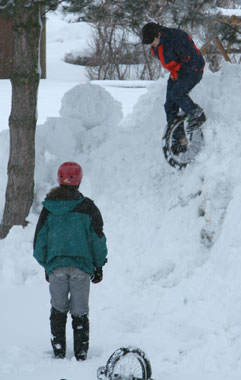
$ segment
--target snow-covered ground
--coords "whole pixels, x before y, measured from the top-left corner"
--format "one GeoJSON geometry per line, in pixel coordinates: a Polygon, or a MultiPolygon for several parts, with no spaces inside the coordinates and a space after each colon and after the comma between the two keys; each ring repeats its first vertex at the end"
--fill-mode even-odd
{"type": "MultiPolygon", "coordinates": [[[[203,81],[192,91],[193,98],[204,108],[208,118],[204,131],[205,147],[194,164],[181,171],[176,171],[165,162],[161,149],[161,137],[165,124],[164,103],[167,76],[151,83],[134,83],[144,87],[130,87],[133,83],[113,82],[88,83],[82,68],[64,63],[61,59],[65,52],[75,48],[74,41],[79,44],[76,26],[66,25],[58,18],[51,16],[48,25],[48,79],[41,82],[39,93],[39,117],[36,140],[36,193],[27,228],[14,227],[5,240],[0,241],[0,297],[1,301],[0,336],[0,380],[61,380],[96,379],[96,371],[117,347],[133,345],[144,349],[152,364],[155,380],[241,380],[241,224],[240,220],[241,198],[241,111],[240,103],[241,83],[241,66],[224,63],[221,72],[213,74],[206,70],[203,81]],[[48,288],[43,271],[32,257],[33,236],[42,201],[47,191],[56,184],[56,170],[64,160],[75,160],[83,166],[84,176],[80,190],[95,201],[103,214],[110,258],[104,269],[103,283],[91,286],[90,305],[90,348],[87,362],[79,363],[73,357],[71,324],[69,319],[67,329],[67,357],[63,360],[53,360],[50,344],[49,315],[50,310],[48,288]]],[[[10,110],[10,81],[0,81],[1,94],[0,173],[1,177],[0,206],[2,213],[7,176],[8,144],[7,118],[10,110]]]]}
{"type": "Polygon", "coordinates": [[[235,15],[239,17],[241,16],[241,6],[240,4],[239,8],[233,9],[217,8],[217,12],[219,12],[224,15],[228,16],[232,16],[235,15]]]}

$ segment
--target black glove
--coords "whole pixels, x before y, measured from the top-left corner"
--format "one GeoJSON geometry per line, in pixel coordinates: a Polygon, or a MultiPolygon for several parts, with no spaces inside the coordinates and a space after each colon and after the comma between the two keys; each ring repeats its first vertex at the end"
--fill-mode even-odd
{"type": "Polygon", "coordinates": [[[48,283],[49,281],[49,276],[45,270],[45,278],[48,283]]]}
{"type": "Polygon", "coordinates": [[[92,283],[96,284],[102,281],[103,277],[103,272],[102,267],[99,267],[95,269],[94,273],[91,277],[91,279],[92,283]]]}

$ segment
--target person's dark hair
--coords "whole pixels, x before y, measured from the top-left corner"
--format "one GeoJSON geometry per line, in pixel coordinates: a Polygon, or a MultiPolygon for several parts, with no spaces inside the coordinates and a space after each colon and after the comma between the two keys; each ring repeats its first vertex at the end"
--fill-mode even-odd
{"type": "Polygon", "coordinates": [[[156,37],[158,37],[158,34],[161,30],[161,26],[157,23],[151,22],[144,25],[144,27],[142,29],[142,44],[151,44],[155,38],[156,37]]]}

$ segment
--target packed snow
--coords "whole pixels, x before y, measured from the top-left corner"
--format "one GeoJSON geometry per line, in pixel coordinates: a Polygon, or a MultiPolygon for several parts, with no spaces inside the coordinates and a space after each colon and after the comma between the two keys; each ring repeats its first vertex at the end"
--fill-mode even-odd
{"type": "MultiPolygon", "coordinates": [[[[240,95],[241,72],[240,65],[224,63],[220,72],[214,74],[206,70],[202,81],[192,92],[193,99],[204,108],[208,119],[204,128],[205,146],[194,164],[180,171],[174,169],[166,163],[161,150],[161,137],[166,122],[164,108],[167,74],[156,82],[134,83],[88,83],[82,68],[66,64],[62,60],[66,46],[55,60],[56,69],[52,78],[50,69],[48,79],[40,83],[39,116],[36,139],[35,199],[28,219],[29,225],[24,228],[17,226],[12,229],[6,239],[0,241],[0,280],[1,314],[0,380],[61,380],[96,379],[96,371],[118,347],[133,345],[145,351],[151,362],[154,380],[241,380],[241,254],[241,225],[240,220],[241,198],[241,118],[240,95]],[[56,175],[58,166],[69,159],[82,164],[84,175],[80,190],[85,195],[93,199],[103,215],[109,253],[102,283],[91,286],[90,303],[90,348],[87,362],[77,362],[73,356],[71,323],[69,318],[67,329],[67,357],[63,360],[53,359],[50,343],[49,317],[50,309],[48,287],[43,270],[32,257],[33,235],[43,199],[48,190],[57,184],[56,175]],[[52,113],[46,114],[53,107],[52,113]]],[[[7,106],[2,108],[2,125],[6,121],[0,134],[1,212],[3,212],[7,173],[9,134],[7,128],[7,119],[11,99],[7,106]]],[[[58,19],[62,29],[63,21],[52,16],[54,26],[47,48],[57,41],[58,19]]],[[[68,40],[71,23],[60,38],[68,40]]],[[[10,92],[9,81],[1,81],[5,87],[10,92]]],[[[0,98],[1,107],[8,102],[0,98]]],[[[63,42],[59,41],[59,52],[63,42]]]]}
{"type": "Polygon", "coordinates": [[[239,9],[237,8],[233,9],[217,8],[217,11],[226,16],[231,16],[235,15],[239,17],[241,16],[241,11],[240,7],[239,9]]]}

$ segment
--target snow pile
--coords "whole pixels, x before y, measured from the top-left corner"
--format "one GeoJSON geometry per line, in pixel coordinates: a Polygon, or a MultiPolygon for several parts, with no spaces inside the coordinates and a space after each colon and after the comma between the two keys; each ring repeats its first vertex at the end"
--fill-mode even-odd
{"type": "MultiPolygon", "coordinates": [[[[36,195],[34,205],[34,209],[41,204],[41,201],[50,186],[56,186],[56,171],[58,167],[62,162],[72,160],[78,161],[83,165],[84,175],[83,185],[88,179],[88,170],[85,170],[85,160],[90,160],[90,154],[96,155],[95,151],[105,140],[108,136],[113,134],[119,123],[122,117],[121,104],[114,99],[105,89],[99,86],[88,83],[76,86],[65,94],[62,100],[62,106],[60,111],[61,117],[56,117],[48,118],[45,124],[37,128],[36,147],[36,187],[35,185],[36,195]]],[[[99,181],[99,175],[97,175],[97,181],[99,181]]]]}
{"type": "MultiPolygon", "coordinates": [[[[97,85],[78,85],[64,95],[62,102],[61,117],[49,118],[44,125],[38,126],[36,140],[36,178],[35,199],[27,228],[14,227],[5,241],[0,241],[0,289],[18,288],[36,304],[40,332],[37,337],[33,325],[23,344],[19,340],[15,348],[16,355],[12,358],[10,346],[0,355],[7,364],[0,366],[1,378],[11,380],[20,379],[14,368],[19,364],[22,378],[45,378],[49,380],[56,376],[70,378],[74,380],[81,378],[92,379],[99,364],[103,365],[110,354],[120,346],[133,345],[141,347],[149,356],[153,365],[153,378],[168,380],[196,379],[201,380],[235,380],[240,378],[241,315],[241,298],[238,291],[241,287],[240,266],[241,225],[239,221],[241,202],[241,156],[240,137],[241,109],[239,105],[241,74],[239,65],[224,64],[221,72],[214,74],[206,72],[203,80],[192,92],[192,98],[205,109],[208,120],[204,129],[205,146],[194,164],[181,171],[174,170],[165,162],[161,149],[161,137],[166,122],[163,107],[165,100],[166,78],[162,78],[149,86],[147,94],[142,96],[134,107],[133,113],[121,120],[121,106],[107,92],[97,85]],[[66,160],[75,160],[83,166],[84,175],[80,190],[85,195],[93,198],[103,215],[109,251],[109,263],[104,269],[104,280],[100,287],[91,287],[91,340],[89,360],[78,368],[73,361],[72,342],[68,333],[68,348],[67,359],[60,364],[47,358],[45,351],[48,346],[48,297],[42,269],[33,261],[31,248],[34,230],[44,196],[51,187],[56,185],[56,174],[58,166],[66,160]],[[31,352],[30,348],[34,341],[35,350],[31,352]],[[28,361],[35,364],[27,366],[28,361]],[[43,303],[36,302],[36,297],[43,303]]],[[[0,144],[6,149],[6,134],[1,133],[0,144]]],[[[0,153],[1,165],[6,165],[6,157],[0,153]]],[[[3,341],[8,342],[7,335],[3,333],[3,341]]]]}
{"type": "MultiPolygon", "coordinates": [[[[27,285],[29,280],[30,279],[38,274],[38,272],[35,263],[29,260],[29,255],[32,250],[32,240],[30,236],[31,232],[33,237],[34,230],[33,227],[22,229],[24,228],[15,226],[12,230],[9,236],[5,239],[1,241],[0,248],[1,253],[0,258],[0,283],[2,288],[5,288],[17,286],[25,284],[27,285]]],[[[30,217],[30,220],[36,222],[36,218],[30,217]]]]}
{"type": "Polygon", "coordinates": [[[102,124],[110,126],[118,124],[122,118],[121,104],[115,100],[107,91],[99,86],[88,83],[76,86],[66,93],[65,94],[62,100],[62,106],[60,111],[60,115],[66,118],[75,118],[80,120],[85,128],[92,128],[102,124]]]}
{"type": "Polygon", "coordinates": [[[84,73],[85,68],[77,65],[69,65],[64,62],[64,58],[66,54],[71,54],[74,56],[80,52],[86,56],[90,55],[91,51],[87,41],[89,41],[91,36],[91,28],[87,23],[83,22],[78,23],[74,22],[68,23],[60,13],[55,13],[51,12],[47,14],[47,77],[59,84],[66,82],[74,81],[75,83],[81,80],[86,80],[84,73]]]}
{"type": "Polygon", "coordinates": [[[194,89],[193,93],[198,94],[198,101],[201,101],[208,114],[210,121],[217,123],[226,124],[229,129],[232,129],[234,125],[240,122],[241,117],[240,96],[240,82],[241,78],[240,65],[225,62],[222,66],[221,72],[207,75],[202,82],[194,89]]]}
{"type": "Polygon", "coordinates": [[[239,8],[230,9],[228,8],[219,8],[218,6],[217,11],[218,12],[219,12],[224,15],[226,16],[230,16],[237,15],[235,16],[241,17],[241,10],[239,5],[239,8]]]}

